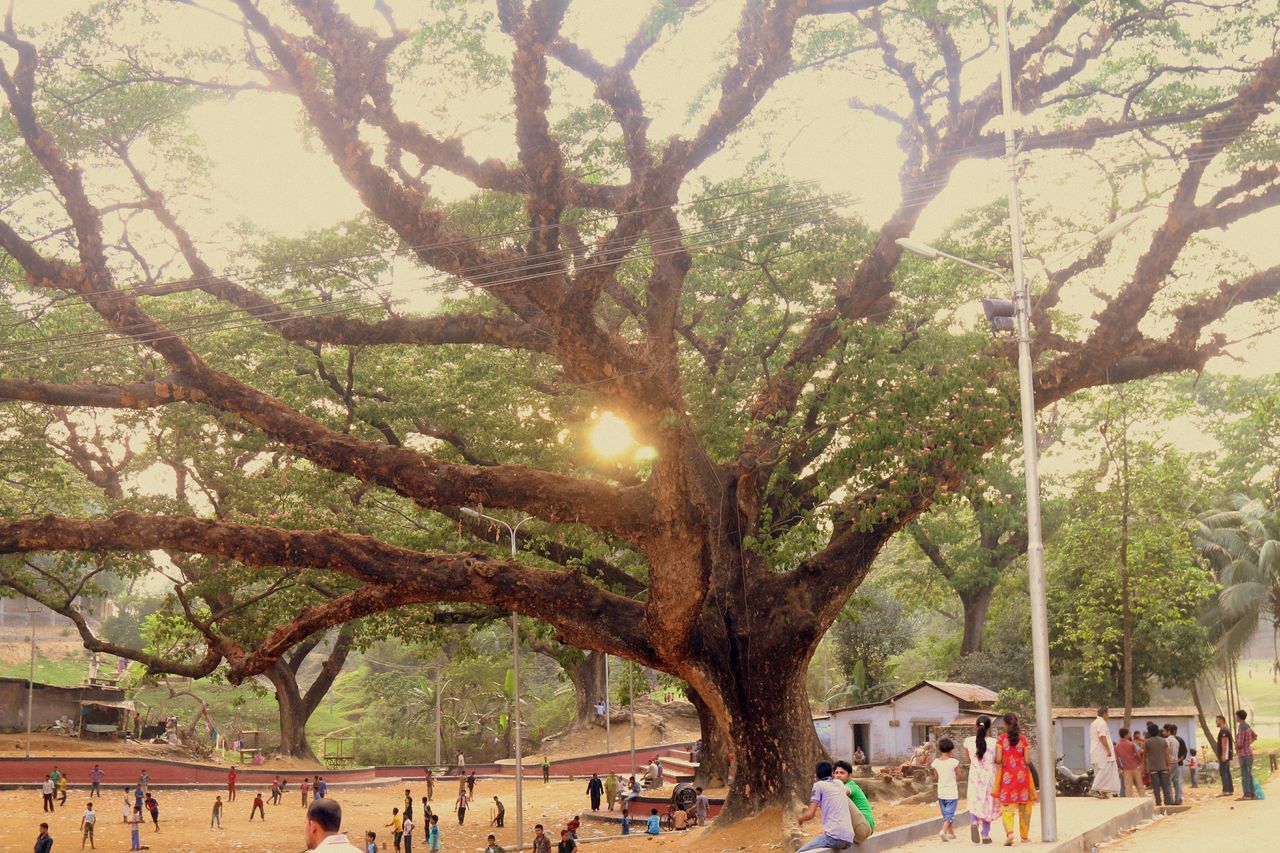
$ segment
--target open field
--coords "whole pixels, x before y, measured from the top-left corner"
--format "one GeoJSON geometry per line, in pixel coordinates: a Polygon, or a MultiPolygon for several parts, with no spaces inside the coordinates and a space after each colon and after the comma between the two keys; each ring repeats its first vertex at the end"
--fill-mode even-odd
{"type": "MultiPolygon", "coordinates": [[[[147,820],[142,842],[163,853],[220,853],[229,849],[260,853],[300,853],[302,847],[303,813],[297,788],[291,789],[280,806],[267,805],[267,820],[248,822],[255,789],[241,788],[236,802],[225,806],[221,831],[208,828],[215,791],[158,791],[161,830],[155,831],[147,820]]],[[[514,781],[480,779],[476,787],[477,808],[468,813],[465,826],[459,827],[455,813],[449,812],[441,817],[444,850],[479,850],[491,830],[505,846],[514,842],[514,781]],[[507,826],[503,829],[488,828],[495,793],[507,807],[507,826]]],[[[344,807],[344,826],[356,837],[368,829],[376,830],[379,842],[390,839],[391,808],[403,806],[403,784],[331,788],[331,793],[344,807]]],[[[558,831],[569,818],[586,810],[585,781],[529,782],[525,789],[525,828],[527,844],[536,822],[558,831]]],[[[773,849],[778,843],[779,815],[772,813],[698,840],[710,829],[661,837],[659,845],[690,849],[773,849]]],[[[29,849],[42,817],[40,792],[33,787],[30,792],[0,791],[0,851],[29,849]]],[[[120,822],[124,791],[116,787],[94,806],[100,814],[96,841],[100,849],[117,851],[129,848],[129,830],[120,822]]],[[[78,824],[86,801],[83,790],[72,790],[65,806],[60,806],[49,820],[57,851],[79,848],[78,824]]],[[[937,811],[934,804],[895,807],[876,803],[878,826],[888,827],[929,817],[937,811]]],[[[433,808],[451,808],[457,792],[453,783],[437,788],[433,808]]],[[[585,820],[578,836],[583,839],[601,838],[617,830],[585,820]]],[[[597,851],[635,849],[635,841],[591,845],[597,851]]],[[[415,819],[419,819],[424,788],[420,783],[411,787],[415,798],[415,819]]],[[[423,849],[421,828],[415,832],[415,849],[423,849]]]]}

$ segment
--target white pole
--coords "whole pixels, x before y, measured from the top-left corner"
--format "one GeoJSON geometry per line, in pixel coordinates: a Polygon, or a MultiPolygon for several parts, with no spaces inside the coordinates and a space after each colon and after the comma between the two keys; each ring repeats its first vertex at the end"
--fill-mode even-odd
{"type": "Polygon", "coordinates": [[[27,612],[29,616],[29,621],[31,634],[30,641],[30,668],[27,709],[26,757],[31,758],[31,742],[35,662],[35,614],[39,612],[38,608],[27,607],[27,612]]]}
{"type": "Polygon", "coordinates": [[[627,662],[628,709],[628,713],[630,721],[630,766],[631,772],[634,772],[636,766],[635,761],[635,731],[636,727],[634,709],[633,678],[633,672],[634,664],[627,662]]]}
{"type": "Polygon", "coordinates": [[[611,752],[611,725],[610,721],[611,713],[610,681],[609,660],[609,656],[606,652],[604,659],[605,681],[605,695],[604,699],[605,715],[606,741],[606,753],[611,752]]]}
{"type": "MultiPolygon", "coordinates": [[[[516,851],[521,850],[523,842],[523,810],[522,806],[523,784],[522,746],[521,739],[520,686],[519,652],[520,648],[518,614],[513,610],[511,617],[513,647],[513,714],[516,772],[516,851]]],[[[517,549],[516,531],[514,527],[510,529],[511,539],[511,559],[515,561],[517,549]]]]}
{"type": "Polygon", "coordinates": [[[996,0],[1002,59],[1001,87],[1006,162],[1008,175],[1008,196],[1019,356],[1018,361],[1027,512],[1028,564],[1032,633],[1033,671],[1040,778],[1041,838],[1042,842],[1056,842],[1057,836],[1054,745],[1052,739],[1052,714],[1046,584],[1041,528],[1037,438],[1030,334],[1030,298],[1024,267],[1012,90],[1011,48],[1006,0],[996,0]]]}

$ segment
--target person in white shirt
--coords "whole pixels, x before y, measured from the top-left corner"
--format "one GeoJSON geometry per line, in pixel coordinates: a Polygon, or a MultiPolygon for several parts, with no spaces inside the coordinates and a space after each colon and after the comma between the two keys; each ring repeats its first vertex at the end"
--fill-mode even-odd
{"type": "Polygon", "coordinates": [[[402,822],[403,840],[402,838],[404,853],[412,853],[412,835],[414,827],[414,823],[409,813],[406,813],[402,822]]]}
{"type": "Polygon", "coordinates": [[[1098,707],[1097,715],[1091,724],[1089,732],[1090,758],[1094,773],[1094,778],[1091,788],[1091,793],[1101,798],[1119,795],[1121,788],[1119,772],[1115,751],[1111,738],[1108,722],[1109,707],[1098,707]]]}
{"type": "Polygon", "coordinates": [[[94,828],[96,821],[96,814],[93,809],[93,803],[89,802],[82,816],[81,828],[82,834],[82,850],[87,840],[91,849],[96,849],[94,842],[94,828]]]}
{"type": "Polygon", "coordinates": [[[308,807],[305,828],[305,841],[309,853],[365,853],[360,848],[350,842],[347,836],[340,831],[341,821],[341,807],[334,799],[314,799],[308,807]]]}
{"type": "Polygon", "coordinates": [[[953,826],[959,795],[957,776],[958,760],[953,756],[954,744],[950,739],[943,737],[938,742],[939,757],[931,762],[930,766],[937,782],[937,797],[940,810],[944,823],[939,835],[944,842],[957,838],[953,826]]]}
{"type": "Polygon", "coordinates": [[[42,786],[43,806],[43,811],[51,812],[54,811],[53,799],[55,788],[55,784],[50,776],[47,774],[42,786]]]}

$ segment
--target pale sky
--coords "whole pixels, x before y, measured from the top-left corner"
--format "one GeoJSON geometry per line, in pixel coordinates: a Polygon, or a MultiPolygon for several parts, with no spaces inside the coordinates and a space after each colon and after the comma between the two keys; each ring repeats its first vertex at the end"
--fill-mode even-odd
{"type": "MultiPolygon", "coordinates": [[[[227,227],[244,220],[265,231],[294,236],[348,219],[363,210],[355,194],[316,143],[305,141],[297,102],[287,95],[247,93],[197,107],[190,118],[213,163],[214,198],[191,201],[184,213],[198,236],[227,235],[227,227]]],[[[721,180],[739,174],[746,160],[764,151],[779,171],[794,179],[814,181],[827,193],[853,195],[846,210],[877,226],[895,207],[901,194],[895,173],[902,158],[891,123],[850,110],[846,101],[856,90],[872,101],[863,81],[807,73],[780,81],[758,112],[777,116],[766,143],[750,127],[693,176],[721,180]]],[[[652,140],[695,129],[703,114],[688,112],[719,60],[730,52],[741,0],[711,0],[689,14],[674,38],[662,42],[636,72],[637,83],[654,119],[650,132],[652,140]]],[[[1026,209],[1048,208],[1064,218],[1076,214],[1099,225],[1097,177],[1086,164],[1056,152],[1033,152],[1027,159],[1022,189],[1026,209]]],[[[462,127],[469,153],[478,158],[515,158],[508,87],[502,86],[447,104],[444,123],[406,113],[442,136],[462,127]]],[[[651,5],[651,0],[577,0],[566,21],[565,31],[605,62],[615,59],[651,5]]],[[[1004,196],[1004,164],[996,160],[961,166],[942,195],[931,204],[912,237],[925,242],[936,239],[966,208],[1004,196]]],[[[154,6],[162,37],[174,47],[241,44],[239,28],[190,6],[168,3],[154,6]]],[[[1240,254],[1259,267],[1280,263],[1280,210],[1270,210],[1212,236],[1223,250],[1240,254]]],[[[84,0],[16,0],[15,19],[19,26],[40,26],[88,5],[84,0]]],[[[1154,208],[1122,238],[1117,258],[1103,275],[1117,279],[1126,273],[1162,212],[1154,208]]],[[[1219,358],[1212,368],[1233,373],[1271,372],[1280,343],[1270,334],[1241,363],[1219,358]]],[[[552,100],[560,112],[570,102],[589,103],[591,89],[571,72],[564,72],[552,100]]],[[[385,31],[385,22],[374,12],[372,0],[348,0],[341,5],[362,23],[385,31]]],[[[402,27],[429,5],[416,0],[391,0],[402,27]]],[[[433,186],[443,198],[455,197],[468,189],[462,182],[433,174],[433,186]]],[[[967,72],[980,85],[997,73],[993,55],[967,72]]],[[[421,273],[400,262],[397,289],[403,292],[421,273]]],[[[1069,296],[1087,316],[1090,297],[1083,286],[1069,296]]],[[[1227,334],[1248,325],[1233,316],[1227,334]]],[[[490,47],[507,52],[503,37],[496,36],[490,47]]],[[[211,8],[224,8],[218,0],[209,0],[211,8]]]]}

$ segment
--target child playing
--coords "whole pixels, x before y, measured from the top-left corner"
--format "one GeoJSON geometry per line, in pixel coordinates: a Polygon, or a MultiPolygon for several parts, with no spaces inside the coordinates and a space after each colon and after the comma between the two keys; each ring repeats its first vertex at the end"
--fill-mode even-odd
{"type": "Polygon", "coordinates": [[[1198,788],[1198,781],[1197,772],[1199,768],[1197,753],[1196,749],[1189,750],[1188,763],[1190,782],[1192,788],[1198,788]]]}
{"type": "Polygon", "coordinates": [[[403,817],[402,822],[402,827],[403,835],[402,840],[404,853],[412,853],[412,835],[414,827],[414,823],[410,813],[406,813],[403,817]]]}
{"type": "Polygon", "coordinates": [[[210,829],[213,830],[215,823],[220,831],[221,829],[221,820],[223,804],[221,795],[217,795],[212,810],[210,829]]]}
{"type": "Polygon", "coordinates": [[[628,809],[624,807],[622,810],[622,824],[621,835],[630,835],[630,814],[628,809]]]}
{"type": "Polygon", "coordinates": [[[139,828],[143,821],[142,808],[135,806],[129,822],[131,827],[131,846],[130,850],[138,850],[147,849],[140,842],[139,828]]]}
{"type": "Polygon", "coordinates": [[[484,849],[483,853],[505,853],[505,849],[497,843],[495,835],[489,834],[487,837],[487,845],[484,849]]]}
{"type": "Polygon", "coordinates": [[[256,792],[251,811],[250,822],[252,821],[255,814],[259,814],[264,822],[265,820],[265,816],[264,801],[260,792],[256,792]]]}
{"type": "Polygon", "coordinates": [[[401,850],[403,834],[403,821],[400,815],[398,806],[392,810],[392,821],[385,826],[393,828],[393,845],[396,852],[401,850]]]}
{"type": "Polygon", "coordinates": [[[658,809],[651,809],[651,814],[647,821],[646,830],[646,834],[655,836],[660,834],[661,830],[661,822],[658,813],[658,809]]]}
{"type": "Polygon", "coordinates": [[[376,834],[374,831],[366,831],[364,839],[365,853],[377,853],[376,834]]]}
{"type": "Polygon", "coordinates": [[[159,809],[158,802],[151,793],[147,793],[145,801],[145,805],[153,820],[155,831],[158,831],[158,819],[159,809]]]}
{"type": "Polygon", "coordinates": [[[304,777],[300,784],[301,798],[302,806],[305,808],[308,804],[311,783],[309,777],[304,777]]]}
{"type": "Polygon", "coordinates": [[[439,815],[434,813],[431,817],[431,822],[430,831],[428,837],[429,850],[434,852],[441,850],[440,843],[441,845],[439,826],[439,815]]]}
{"type": "Polygon", "coordinates": [[[956,773],[959,763],[953,756],[954,744],[950,739],[944,737],[938,742],[939,757],[932,762],[930,766],[937,781],[937,794],[939,807],[944,821],[943,827],[939,835],[944,842],[957,838],[952,826],[957,806],[958,796],[958,784],[956,773]]]}

